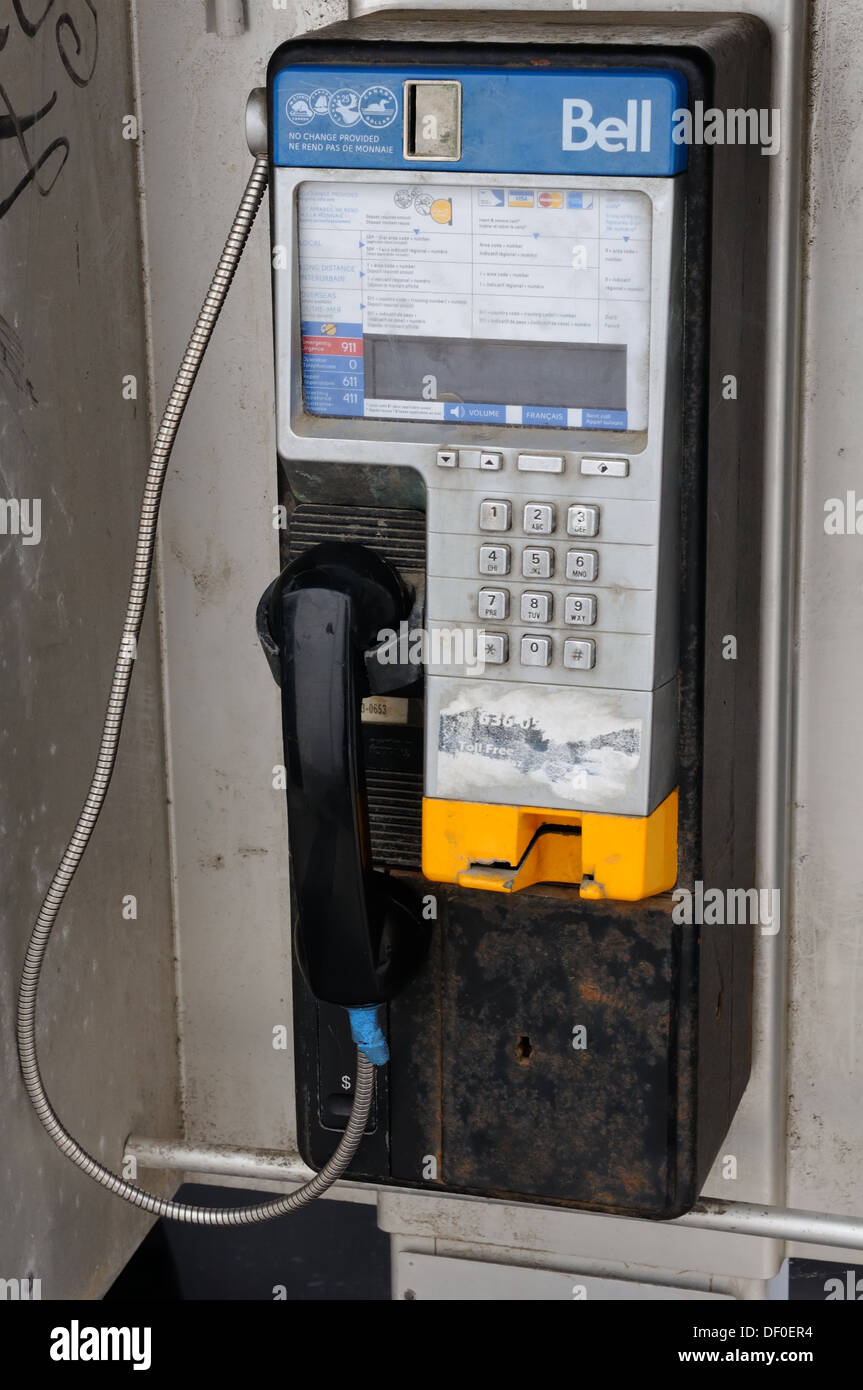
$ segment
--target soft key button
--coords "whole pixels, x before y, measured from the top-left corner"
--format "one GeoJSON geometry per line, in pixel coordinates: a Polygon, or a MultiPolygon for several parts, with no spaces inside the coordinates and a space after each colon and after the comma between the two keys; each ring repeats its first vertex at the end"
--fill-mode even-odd
{"type": "Polygon", "coordinates": [[[560,474],[564,471],[565,460],[562,456],[518,454],[517,466],[520,471],[560,474]]]}
{"type": "Polygon", "coordinates": [[[582,458],[580,468],[582,475],[591,476],[605,476],[623,478],[629,475],[629,460],[620,458],[616,459],[596,459],[582,458]]]}

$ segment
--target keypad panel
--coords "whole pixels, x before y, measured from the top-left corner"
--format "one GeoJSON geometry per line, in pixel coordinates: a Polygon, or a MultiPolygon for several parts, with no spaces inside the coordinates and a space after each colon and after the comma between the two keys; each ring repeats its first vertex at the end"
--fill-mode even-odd
{"type": "MultiPolygon", "coordinates": [[[[557,456],[529,456],[527,467],[513,467],[522,460],[498,453],[496,473],[480,472],[480,456],[494,451],[477,448],[458,451],[456,476],[465,482],[436,491],[430,510],[429,569],[430,625],[469,635],[471,628],[480,642],[475,649],[486,679],[618,689],[650,689],[669,665],[670,641],[664,641],[657,668],[657,531],[661,504],[646,492],[640,471],[633,486],[642,496],[621,495],[620,482],[584,481],[576,458],[557,468],[557,456]]],[[[471,674],[471,656],[449,658],[446,644],[440,657],[430,660],[430,674],[471,674]]]]}
{"type": "Polygon", "coordinates": [[[559,628],[595,628],[601,617],[601,594],[589,592],[589,586],[601,581],[601,559],[598,550],[578,544],[581,538],[602,538],[602,506],[592,502],[568,501],[563,505],[543,499],[480,496],[476,503],[477,559],[476,617],[482,623],[509,624],[508,632],[484,631],[483,650],[486,665],[519,668],[547,668],[553,666],[567,672],[594,671],[601,659],[601,641],[593,637],[566,637],[559,628]],[[507,578],[507,587],[482,584],[483,577],[495,575],[507,578]],[[487,532],[506,534],[507,540],[491,543],[484,538],[487,532]],[[536,581],[557,583],[558,591],[536,585],[536,581]],[[534,543],[535,537],[549,538],[547,544],[534,543]],[[557,631],[537,632],[542,627],[555,627],[557,631]]]}

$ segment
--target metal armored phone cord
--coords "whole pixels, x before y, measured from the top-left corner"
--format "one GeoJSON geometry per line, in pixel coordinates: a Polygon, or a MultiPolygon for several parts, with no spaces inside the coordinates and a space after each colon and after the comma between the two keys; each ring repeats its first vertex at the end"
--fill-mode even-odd
{"type": "Polygon", "coordinates": [[[116,661],[95,771],[77,824],[46,894],[28,944],[18,995],[17,1033],[20,1062],[27,1092],[42,1124],[59,1149],[86,1174],[119,1197],[156,1216],[211,1226],[234,1226],[257,1223],[297,1210],[325,1192],[347,1169],[365,1130],[373,1092],[374,1065],[358,1052],[355,1097],[345,1133],[329,1161],[310,1181],[291,1193],[258,1205],[224,1208],[199,1207],[163,1199],[121,1178],[86,1152],[64,1126],[54,1110],[42,1081],[37,1054],[35,1020],[39,979],[48,942],[67,891],[82,858],[105,801],[114,768],[136,650],[149,587],[160,502],[166,471],[183,412],[267,185],[268,169],[266,157],[257,158],[178,372],[155,441],[144,490],[133,571],[122,636],[116,661]]]}

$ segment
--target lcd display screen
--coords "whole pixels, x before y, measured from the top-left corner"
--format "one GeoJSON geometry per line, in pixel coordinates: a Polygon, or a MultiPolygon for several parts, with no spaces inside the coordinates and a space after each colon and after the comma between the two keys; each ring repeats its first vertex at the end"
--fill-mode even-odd
{"type": "Polygon", "coordinates": [[[299,189],[299,238],[304,402],[309,412],[322,415],[636,431],[647,426],[651,255],[651,204],[641,191],[494,188],[475,186],[305,183],[299,189]]]}

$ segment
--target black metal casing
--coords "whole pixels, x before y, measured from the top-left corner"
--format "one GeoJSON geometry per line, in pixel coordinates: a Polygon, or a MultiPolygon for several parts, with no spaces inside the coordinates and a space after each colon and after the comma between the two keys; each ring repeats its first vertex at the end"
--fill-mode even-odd
{"type": "MultiPolygon", "coordinates": [[[[379,1075],[373,1125],[358,1153],[351,1176],[373,1181],[667,1219],[692,1207],[728,1129],[750,1073],[752,934],[748,927],[676,924],[671,893],[635,904],[581,901],[574,890],[547,885],[508,897],[429,884],[419,874],[422,682],[401,691],[411,713],[402,727],[364,725],[361,734],[372,855],[432,927],[429,950],[415,978],[387,1005],[392,1063],[379,1075]],[[587,1049],[572,1047],[574,1027],[586,1028],[587,1049]]],[[[681,509],[680,817],[679,887],[750,888],[754,883],[764,330],[767,160],[756,147],[691,147],[686,192],[684,444],[681,509]],[[731,373],[745,386],[734,401],[723,399],[722,382],[731,373]],[[737,660],[725,660],[723,638],[737,638],[737,660]]],[[[333,27],[275,54],[270,75],[289,54],[291,62],[568,64],[574,66],[674,66],[686,75],[692,100],[725,108],[769,106],[769,46],[764,26],[749,19],[616,25],[520,17],[506,21],[472,19],[472,44],[451,44],[455,16],[410,14],[333,27]]],[[[358,541],[391,560],[416,595],[412,620],[421,621],[424,524],[422,482],[409,470],[280,461],[281,499],[288,508],[285,561],[326,540],[358,541]]],[[[295,973],[296,1080],[301,1151],[317,1167],[330,1155],[349,1104],[341,1078],[352,1071],[352,1052],[343,1011],[316,1002],[299,968],[295,973]]]]}

